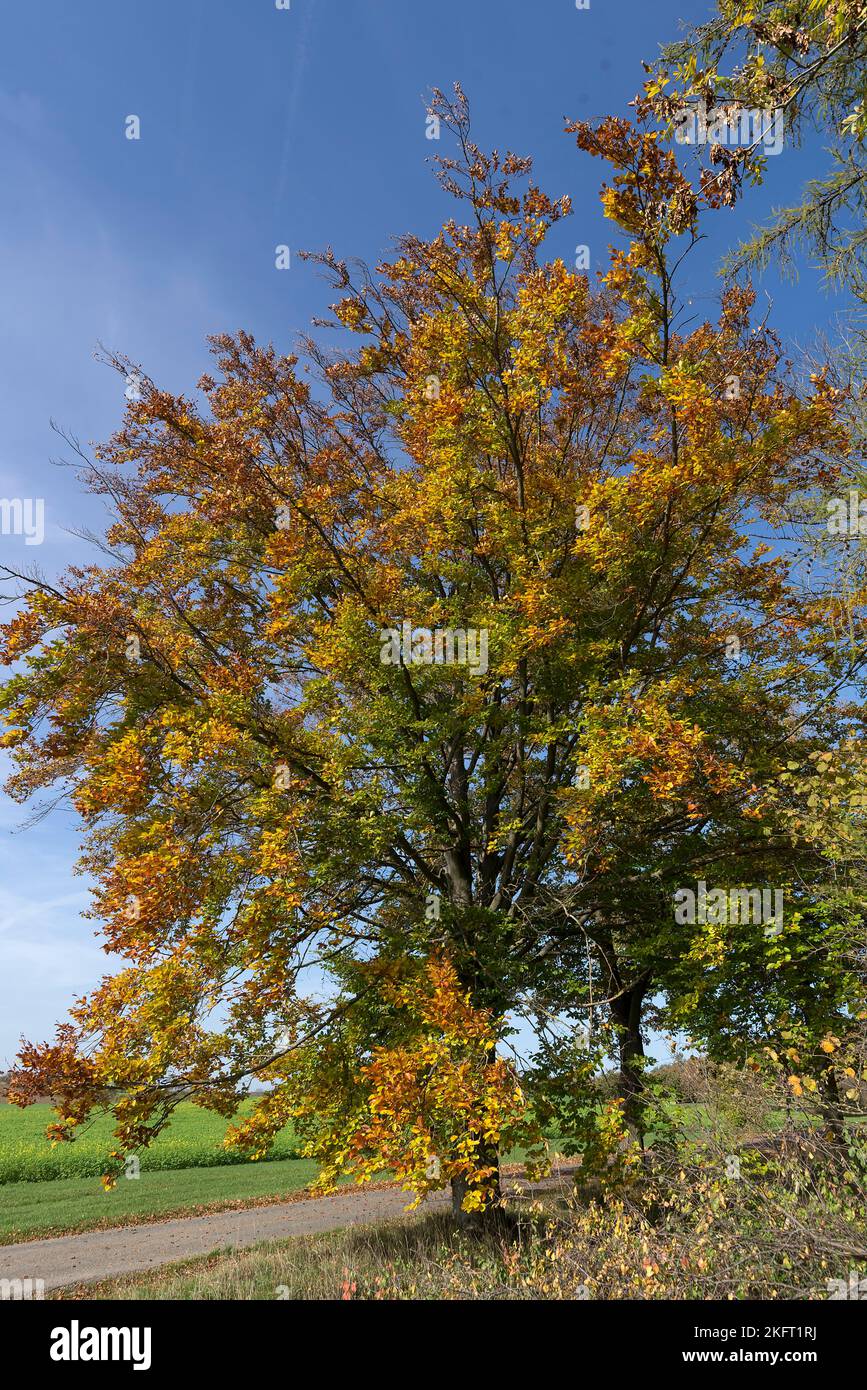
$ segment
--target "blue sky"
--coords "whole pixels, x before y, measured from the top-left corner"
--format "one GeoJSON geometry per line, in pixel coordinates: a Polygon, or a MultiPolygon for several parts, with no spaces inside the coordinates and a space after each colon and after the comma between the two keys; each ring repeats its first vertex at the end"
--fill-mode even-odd
{"type": "MultiPolygon", "coordinates": [[[[376,262],[403,230],[431,235],[452,210],[431,174],[429,158],[447,147],[425,139],[425,98],[431,87],[461,82],[470,100],[477,144],[534,155],[538,182],[551,194],[570,193],[575,214],[552,233],[548,251],[572,262],[576,244],[590,245],[593,271],[603,264],[609,233],[598,208],[599,163],[577,153],[562,118],[625,114],[660,43],[677,36],[681,19],[699,22],[710,13],[705,0],[591,0],[590,11],[577,11],[572,0],[441,0],[430,6],[399,0],[291,0],[290,10],[278,10],[273,0],[149,0],[148,5],[43,0],[8,9],[0,58],[0,175],[5,197],[0,232],[0,497],[44,497],[47,535],[38,549],[17,536],[0,536],[0,550],[12,565],[37,563],[47,576],[92,553],[71,531],[102,526],[102,504],[81,494],[73,474],[56,463],[69,453],[51,430],[51,420],[86,443],[107,437],[120,422],[123,382],[92,356],[100,342],[131,357],[168,389],[190,390],[207,363],[206,334],[243,327],[286,350],[329,301],[327,286],[296,252],[332,245],[338,254],[376,262]],[[291,270],[275,269],[276,245],[291,247],[291,270]],[[124,137],[129,115],[140,117],[141,139],[124,137]]],[[[62,806],[28,829],[26,812],[0,793],[0,1068],[12,1061],[20,1035],[41,1039],[109,965],[81,912],[87,905],[87,883],[71,874],[78,843],[74,820],[62,806]]],[[[767,184],[734,213],[717,213],[689,274],[698,296],[715,295],[714,267],[723,251],[815,171],[816,151],[787,147],[769,163],[767,184]]],[[[788,340],[806,342],[843,307],[821,291],[816,271],[805,265],[797,288],[766,275],[760,289],[774,301],[772,321],[788,340]]]]}

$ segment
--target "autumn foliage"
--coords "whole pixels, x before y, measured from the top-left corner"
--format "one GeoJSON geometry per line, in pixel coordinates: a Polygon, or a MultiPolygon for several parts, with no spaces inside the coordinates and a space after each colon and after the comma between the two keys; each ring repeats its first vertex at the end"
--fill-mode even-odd
{"type": "MultiPolygon", "coordinates": [[[[779,778],[837,740],[845,720],[830,697],[858,668],[833,627],[827,591],[801,586],[797,550],[762,538],[789,517],[793,499],[835,480],[847,449],[833,388],[822,375],[798,384],[749,289],[728,287],[713,320],[685,314],[675,268],[696,240],[703,205],[654,131],[619,120],[569,126],[581,150],[610,167],[602,201],[622,240],[597,280],[543,256],[545,238],[570,209],[532,184],[529,160],[484,154],[472,143],[461,93],[436,106],[457,147],[439,173],[456,211],[431,241],[405,235],[388,264],[356,272],[330,252],[316,258],[337,291],[333,322],[353,334],[354,349],[326,350],[323,333],[287,357],[241,333],[214,340],[214,370],[186,397],[147,381],[114,437],[81,466],[85,482],[114,507],[103,558],[54,582],[25,582],[22,609],[2,630],[15,797],[63,786],[86,829],[82,865],[96,882],[93,913],[122,966],[77,1005],[55,1044],[25,1047],[16,1092],[25,1104],[34,1086],[57,1095],[68,1134],[107,1091],[118,1117],[115,1164],[158,1131],[182,1097],[231,1117],[251,1077],[269,1092],[229,1140],[258,1155],[290,1118],[322,1165],[322,1184],[391,1171],[416,1195],[450,1181],[466,1212],[496,1197],[499,1152],[519,1143],[542,1163],[546,1077],[528,1085],[507,1048],[513,1018],[581,1020],[606,1036],[624,1071],[625,1096],[587,1120],[617,1150],[635,1121],[646,1010],[670,1007],[706,1033],[715,1014],[705,929],[674,926],[673,888],[712,872],[723,882],[825,884],[829,847],[793,824],[805,793],[779,778]],[[486,632],[489,656],[485,672],[452,662],[381,661],[381,632],[414,629],[486,632]]],[[[844,808],[861,774],[851,758],[842,770],[844,808]]]]}

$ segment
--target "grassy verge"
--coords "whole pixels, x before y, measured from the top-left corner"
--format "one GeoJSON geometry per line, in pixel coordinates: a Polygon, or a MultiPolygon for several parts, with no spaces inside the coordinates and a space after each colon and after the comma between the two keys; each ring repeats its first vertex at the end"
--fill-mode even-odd
{"type": "Polygon", "coordinates": [[[158,1300],[263,1300],[294,1299],[312,1300],[443,1297],[440,1265],[456,1255],[492,1265],[500,1258],[496,1242],[467,1241],[457,1235],[448,1215],[419,1216],[413,1214],[373,1226],[350,1228],[276,1242],[265,1242],[241,1251],[217,1252],[138,1275],[58,1291],[50,1297],[61,1299],[158,1300]]]}
{"type": "Polygon", "coordinates": [[[249,1206],[287,1200],[300,1193],[317,1175],[317,1166],[312,1160],[287,1160],[222,1167],[178,1169],[170,1171],[144,1172],[138,1180],[121,1179],[116,1188],[107,1194],[93,1178],[76,1178],[45,1182],[8,1183],[0,1188],[0,1245],[59,1234],[165,1219],[174,1216],[192,1216],[236,1206],[249,1206]]]}

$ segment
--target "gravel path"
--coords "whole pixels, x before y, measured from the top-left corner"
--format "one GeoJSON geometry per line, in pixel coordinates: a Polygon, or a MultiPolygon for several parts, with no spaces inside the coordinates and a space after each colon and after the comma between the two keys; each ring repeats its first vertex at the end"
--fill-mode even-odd
{"type": "MultiPolygon", "coordinates": [[[[104,1230],[0,1246],[0,1279],[44,1281],[44,1292],[151,1269],[161,1265],[226,1248],[240,1249],[262,1241],[310,1234],[360,1224],[370,1224],[400,1216],[412,1197],[400,1189],[360,1190],[351,1193],[104,1230]]],[[[447,1208],[450,1200],[448,1192],[430,1194],[420,1210],[431,1211],[447,1208]]],[[[568,1184],[567,1169],[535,1187],[531,1191],[568,1184]]],[[[530,1191],[524,1181],[512,1179],[507,1184],[515,1190],[530,1191]]]]}

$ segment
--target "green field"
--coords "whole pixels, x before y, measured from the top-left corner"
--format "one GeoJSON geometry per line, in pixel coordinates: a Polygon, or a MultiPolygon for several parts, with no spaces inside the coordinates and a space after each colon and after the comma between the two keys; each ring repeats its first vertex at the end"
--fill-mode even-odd
{"type": "Polygon", "coordinates": [[[99,1180],[113,1142],[111,1116],[100,1114],[83,1126],[73,1143],[50,1143],[45,1137],[45,1127],[57,1118],[52,1106],[40,1103],[25,1110],[0,1103],[0,1245],[49,1234],[156,1219],[173,1214],[272,1200],[300,1191],[315,1179],[318,1167],[312,1160],[298,1159],[296,1143],[289,1128],[279,1134],[267,1160],[253,1162],[221,1145],[228,1122],[191,1104],[180,1104],[167,1128],[148,1149],[139,1153],[140,1177],[120,1178],[114,1190],[105,1193],[99,1180]]]}
{"type": "Polygon", "coordinates": [[[239,1205],[251,1205],[297,1192],[316,1178],[316,1164],[309,1160],[291,1160],[208,1168],[193,1168],[143,1173],[138,1180],[121,1180],[112,1192],[105,1192],[94,1178],[12,1183],[0,1187],[0,1245],[32,1238],[177,1215],[195,1215],[200,1210],[239,1205]]]}
{"type": "MultiPolygon", "coordinates": [[[[0,1104],[0,1185],[78,1178],[99,1178],[104,1170],[106,1154],[114,1147],[111,1116],[103,1113],[88,1121],[72,1143],[50,1143],[45,1137],[46,1126],[57,1119],[56,1113],[49,1104],[37,1104],[23,1110],[9,1104],[0,1104]]],[[[138,1155],[142,1172],[236,1165],[246,1165],[249,1161],[240,1153],[221,1147],[228,1121],[219,1116],[183,1102],[175,1111],[170,1125],[149,1148],[138,1155]]],[[[296,1158],[299,1150],[290,1129],[285,1129],[276,1138],[268,1159],[278,1161],[296,1158]]],[[[250,1108],[253,1102],[247,1102],[241,1111],[250,1108]]]]}
{"type": "MultiPolygon", "coordinates": [[[[254,1163],[222,1146],[227,1121],[190,1104],[180,1104],[167,1130],[140,1157],[140,1177],[120,1178],[114,1190],[105,1193],[99,1180],[107,1153],[113,1145],[111,1117],[102,1113],[84,1127],[73,1143],[49,1144],[44,1130],[57,1116],[48,1103],[22,1110],[3,1103],[0,1107],[0,1245],[55,1234],[140,1222],[280,1199],[299,1192],[317,1177],[317,1164],[297,1157],[297,1144],[288,1128],[280,1133],[267,1160],[254,1163]]],[[[702,1107],[684,1106],[701,1128],[702,1107]]],[[[523,1155],[519,1151],[503,1156],[505,1162],[518,1162],[523,1155]]]]}

